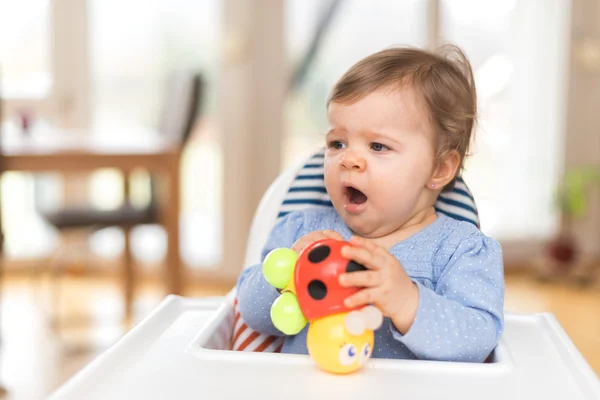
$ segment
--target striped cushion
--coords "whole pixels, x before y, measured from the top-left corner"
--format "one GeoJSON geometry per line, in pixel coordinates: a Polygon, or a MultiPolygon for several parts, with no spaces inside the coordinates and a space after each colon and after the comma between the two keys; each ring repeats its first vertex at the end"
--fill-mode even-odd
{"type": "MultiPolygon", "coordinates": [[[[333,207],[325,188],[323,163],[324,157],[324,148],[309,158],[292,183],[282,204],[278,215],[279,219],[291,212],[304,209],[308,207],[315,207],[324,208],[333,207]]],[[[462,178],[458,176],[454,189],[448,192],[441,193],[435,205],[436,210],[458,220],[469,222],[480,228],[479,218],[474,198],[462,178]]],[[[283,344],[283,338],[260,334],[250,329],[244,322],[240,316],[236,299],[234,303],[235,316],[232,349],[239,351],[274,352],[280,352],[283,344]]]]}

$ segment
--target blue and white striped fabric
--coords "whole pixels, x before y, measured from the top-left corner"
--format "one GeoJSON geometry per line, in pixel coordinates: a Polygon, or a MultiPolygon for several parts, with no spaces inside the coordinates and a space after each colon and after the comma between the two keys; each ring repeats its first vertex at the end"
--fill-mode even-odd
{"type": "MultiPolygon", "coordinates": [[[[308,207],[333,207],[325,188],[323,163],[324,159],[324,148],[309,158],[292,183],[282,204],[277,218],[280,218],[291,212],[304,209],[308,207]]],[[[479,218],[476,205],[473,196],[462,178],[458,177],[454,189],[448,192],[441,193],[435,205],[437,211],[455,219],[472,223],[476,226],[480,226],[479,218]]]]}

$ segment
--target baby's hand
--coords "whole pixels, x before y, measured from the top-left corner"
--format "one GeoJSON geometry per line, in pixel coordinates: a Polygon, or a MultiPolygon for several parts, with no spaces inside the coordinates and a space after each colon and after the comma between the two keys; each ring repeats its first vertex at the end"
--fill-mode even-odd
{"type": "Polygon", "coordinates": [[[307,234],[301,237],[296,241],[292,247],[292,249],[298,254],[311,244],[316,241],[325,239],[329,239],[344,240],[344,238],[338,233],[332,230],[323,230],[319,231],[314,231],[307,234]]]}
{"type": "Polygon", "coordinates": [[[345,300],[346,307],[351,308],[372,304],[379,308],[384,315],[390,318],[399,331],[404,334],[408,331],[413,322],[418,306],[418,289],[407,274],[399,261],[384,248],[362,238],[355,236],[349,242],[354,246],[345,246],[342,250],[342,256],[362,264],[366,267],[367,271],[359,271],[342,274],[339,278],[340,285],[344,287],[361,287],[362,289],[345,300]]]}

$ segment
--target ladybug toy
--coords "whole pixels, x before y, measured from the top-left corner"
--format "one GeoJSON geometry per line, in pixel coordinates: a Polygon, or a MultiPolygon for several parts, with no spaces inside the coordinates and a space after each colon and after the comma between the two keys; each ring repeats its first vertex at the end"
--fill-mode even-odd
{"type": "Polygon", "coordinates": [[[263,274],[270,284],[281,291],[281,296],[273,303],[270,314],[275,327],[286,335],[296,335],[310,322],[307,337],[307,348],[312,358],[322,369],[334,373],[350,373],[361,367],[371,356],[374,343],[374,330],[381,326],[383,319],[380,310],[373,306],[350,309],[344,306],[344,300],[361,288],[345,288],[338,284],[338,278],[341,274],[364,270],[364,266],[341,256],[341,250],[348,242],[331,239],[326,239],[312,243],[298,255],[292,249],[282,248],[273,250],[266,257],[263,264],[263,274]]]}

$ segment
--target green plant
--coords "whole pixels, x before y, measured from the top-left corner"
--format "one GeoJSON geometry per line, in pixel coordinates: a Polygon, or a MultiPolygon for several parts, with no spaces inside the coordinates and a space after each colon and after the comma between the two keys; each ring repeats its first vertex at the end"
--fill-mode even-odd
{"type": "Polygon", "coordinates": [[[566,173],[558,190],[558,200],[559,206],[565,217],[575,218],[584,216],[587,210],[587,199],[589,190],[595,185],[600,186],[600,166],[586,166],[569,169],[566,173]]]}

